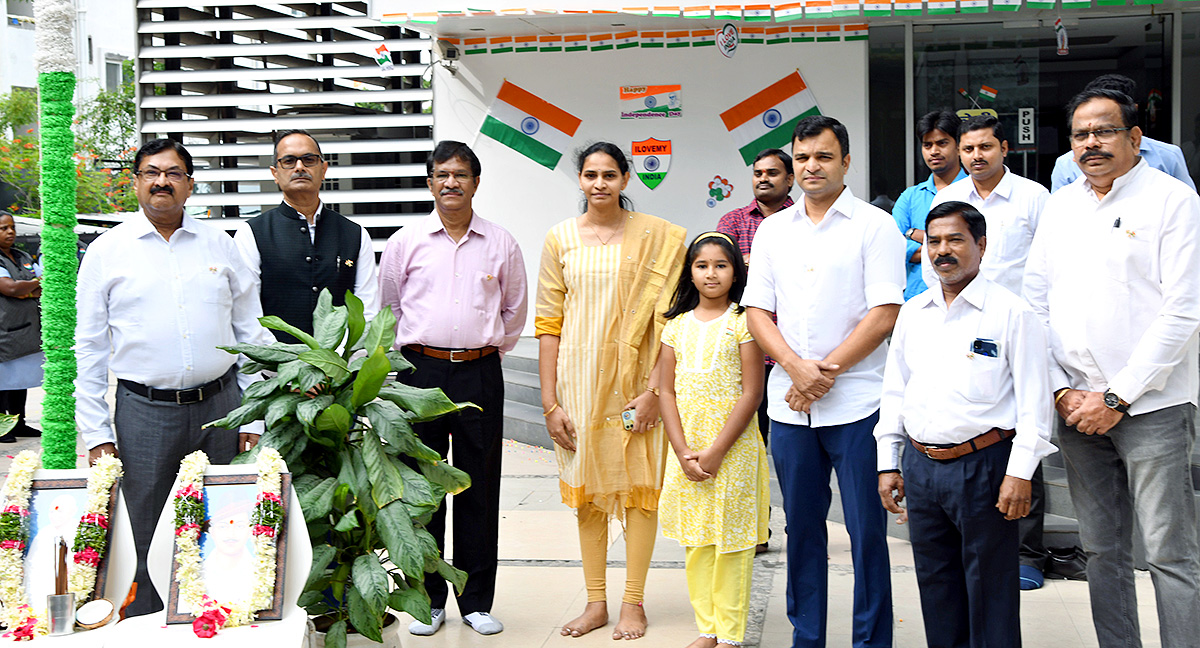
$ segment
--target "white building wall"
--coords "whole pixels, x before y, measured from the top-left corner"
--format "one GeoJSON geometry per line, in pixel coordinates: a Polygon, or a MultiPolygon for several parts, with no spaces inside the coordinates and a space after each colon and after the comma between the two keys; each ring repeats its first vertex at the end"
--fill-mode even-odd
{"type": "MultiPolygon", "coordinates": [[[[722,214],[752,201],[750,169],[742,161],[718,114],[798,69],[815,96],[822,113],[837,118],[847,126],[851,143],[851,168],[846,182],[856,196],[868,200],[867,48],[865,41],[741,47],[730,60],[714,48],[674,50],[636,49],[600,52],[472,55],[459,62],[455,76],[435,65],[434,96],[435,139],[464,140],[482,160],[482,177],[474,203],[479,214],[502,225],[516,236],[524,254],[530,285],[530,314],[527,334],[531,332],[536,274],[545,233],[557,222],[581,213],[581,195],[572,155],[567,153],[551,171],[478,132],[488,108],[505,78],[583,120],[571,144],[575,150],[595,141],[610,140],[629,152],[632,142],[652,138],[672,141],[672,159],[668,175],[653,192],[634,176],[626,191],[637,209],[685,226],[691,236],[714,228],[722,214]],[[620,120],[618,87],[644,84],[682,84],[684,116],[676,119],[620,120]],[[730,197],[708,208],[708,184],[717,174],[728,180],[734,188],[730,197]]],[[[904,151],[894,151],[900,164],[904,151]]]]}

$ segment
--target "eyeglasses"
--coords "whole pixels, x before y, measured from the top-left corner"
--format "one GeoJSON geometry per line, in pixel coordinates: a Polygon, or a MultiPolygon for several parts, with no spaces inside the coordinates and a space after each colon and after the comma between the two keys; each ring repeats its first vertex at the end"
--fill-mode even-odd
{"type": "Polygon", "coordinates": [[[181,170],[174,169],[164,172],[158,169],[150,167],[134,173],[146,182],[154,182],[158,179],[160,175],[165,176],[168,181],[172,183],[182,182],[186,178],[192,177],[181,170]]]}
{"type": "Polygon", "coordinates": [[[462,172],[451,174],[447,172],[440,171],[438,172],[434,172],[430,177],[436,182],[443,185],[452,175],[458,184],[466,183],[472,180],[474,176],[470,174],[462,172]]]}
{"type": "Polygon", "coordinates": [[[1109,144],[1116,140],[1119,132],[1131,130],[1126,126],[1125,128],[1114,128],[1100,129],[1088,131],[1075,131],[1070,134],[1072,141],[1077,144],[1081,144],[1086,143],[1090,136],[1095,136],[1098,142],[1102,144],[1109,144]]]}
{"type": "Polygon", "coordinates": [[[304,166],[308,168],[312,168],[322,162],[323,158],[319,155],[313,154],[306,154],[302,156],[287,156],[281,157],[276,160],[278,166],[284,169],[290,169],[295,168],[297,162],[303,162],[304,166]]]}

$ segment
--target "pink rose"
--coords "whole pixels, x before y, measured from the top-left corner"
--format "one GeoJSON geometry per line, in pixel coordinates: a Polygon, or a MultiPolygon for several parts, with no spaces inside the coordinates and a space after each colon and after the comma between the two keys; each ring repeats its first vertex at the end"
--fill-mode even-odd
{"type": "Polygon", "coordinates": [[[201,500],[203,499],[203,489],[197,489],[194,485],[189,483],[176,492],[176,497],[189,497],[201,500]]]}
{"type": "Polygon", "coordinates": [[[184,524],[176,529],[175,534],[179,536],[186,532],[194,530],[199,530],[199,525],[195,524],[184,524]]]}
{"type": "Polygon", "coordinates": [[[263,492],[259,494],[259,501],[267,500],[273,502],[280,503],[281,501],[280,495],[275,493],[269,492],[263,492]]]}
{"type": "Polygon", "coordinates": [[[81,564],[87,564],[93,566],[98,566],[102,556],[92,547],[86,547],[81,551],[74,553],[74,562],[81,564]]]}
{"type": "Polygon", "coordinates": [[[12,549],[23,550],[25,547],[25,543],[15,540],[7,540],[0,542],[0,549],[12,549]]]}
{"type": "Polygon", "coordinates": [[[211,618],[208,612],[193,621],[193,631],[196,636],[200,638],[211,638],[215,636],[219,627],[211,618]]]}
{"type": "Polygon", "coordinates": [[[103,529],[108,529],[108,518],[104,514],[94,513],[90,513],[84,515],[81,519],[81,524],[93,524],[103,529]]]}
{"type": "Polygon", "coordinates": [[[254,525],[252,532],[253,535],[265,535],[271,537],[275,537],[275,528],[270,526],[262,525],[254,525]]]}

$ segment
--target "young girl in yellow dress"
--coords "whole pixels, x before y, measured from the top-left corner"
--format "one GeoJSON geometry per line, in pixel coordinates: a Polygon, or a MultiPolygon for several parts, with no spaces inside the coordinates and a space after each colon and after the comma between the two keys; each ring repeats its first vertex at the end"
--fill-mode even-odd
{"type": "Polygon", "coordinates": [[[748,271],[735,243],[724,234],[708,231],[691,243],[662,337],[661,366],[662,419],[677,462],[668,462],[659,507],[663,536],[679,541],[686,549],[686,570],[689,593],[700,635],[688,648],[713,648],[719,644],[741,646],[744,639],[749,605],[753,559],[756,545],[766,541],[769,502],[767,457],[757,427],[756,413],[763,384],[763,354],[747,329],[744,309],[736,303],[744,289],[748,271]]]}

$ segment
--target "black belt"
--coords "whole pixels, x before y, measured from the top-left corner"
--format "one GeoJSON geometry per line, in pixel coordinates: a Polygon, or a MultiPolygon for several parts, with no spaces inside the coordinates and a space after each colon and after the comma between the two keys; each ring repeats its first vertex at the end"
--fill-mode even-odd
{"type": "Polygon", "coordinates": [[[173,402],[180,405],[193,404],[211,398],[222,391],[229,378],[229,372],[217,379],[203,385],[194,388],[179,390],[159,389],[122,379],[118,380],[119,385],[140,396],[157,401],[173,402]]]}

